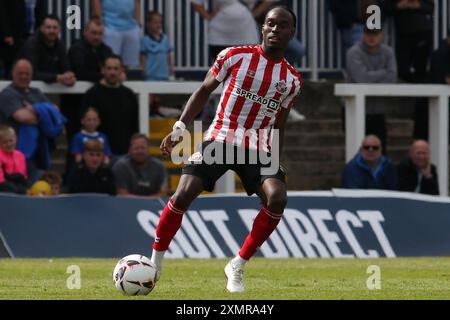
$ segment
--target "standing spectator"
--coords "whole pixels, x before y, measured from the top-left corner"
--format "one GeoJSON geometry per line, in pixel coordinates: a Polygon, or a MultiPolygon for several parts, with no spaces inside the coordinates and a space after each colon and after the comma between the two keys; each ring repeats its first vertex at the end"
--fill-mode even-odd
{"type": "MultiPolygon", "coordinates": [[[[450,85],[450,30],[449,28],[446,39],[442,40],[437,50],[431,55],[430,68],[430,82],[436,84],[443,84],[450,85]]],[[[428,99],[418,99],[415,109],[414,120],[414,138],[426,140],[429,138],[429,116],[428,99]]],[[[450,130],[449,132],[449,138],[450,136],[450,130]]]]}
{"type": "Polygon", "coordinates": [[[101,67],[105,59],[113,53],[111,48],[103,42],[103,37],[105,28],[100,18],[93,17],[88,21],[83,32],[83,38],[74,43],[70,48],[68,52],[68,56],[71,69],[75,74],[76,78],[83,81],[98,82],[102,78],[101,67]]]}
{"type": "Polygon", "coordinates": [[[87,108],[81,119],[82,130],[76,134],[72,141],[70,151],[76,162],[78,165],[82,160],[82,154],[84,147],[85,143],[90,140],[97,140],[101,142],[104,147],[104,156],[103,163],[105,166],[109,165],[110,159],[112,155],[111,149],[110,149],[108,137],[104,133],[96,131],[101,123],[100,118],[98,112],[95,108],[87,108]]]}
{"type": "Polygon", "coordinates": [[[35,31],[41,24],[46,14],[47,8],[46,9],[47,0],[25,0],[26,19],[25,20],[25,33],[27,37],[35,33],[35,31]]]}
{"type": "Polygon", "coordinates": [[[387,12],[393,16],[395,21],[396,39],[396,52],[399,70],[399,75],[404,81],[412,83],[424,83],[426,79],[427,65],[432,50],[433,42],[433,24],[434,0],[393,0],[388,2],[386,6],[387,12]]]}
{"type": "Polygon", "coordinates": [[[378,4],[378,1],[374,0],[329,0],[329,7],[334,16],[337,29],[339,29],[341,34],[343,51],[344,57],[348,49],[349,49],[354,45],[360,42],[362,38],[367,19],[367,8],[371,5],[378,4]]]}
{"type": "Polygon", "coordinates": [[[165,196],[168,192],[168,176],[167,171],[161,161],[151,157],[148,151],[149,143],[147,136],[140,134],[136,134],[131,138],[128,156],[121,159],[113,166],[113,170],[116,182],[117,190],[117,195],[160,196],[165,196]]]}
{"type": "MultiPolygon", "coordinates": [[[[174,76],[174,69],[172,55],[171,56],[172,49],[168,37],[162,32],[163,22],[163,18],[161,14],[156,11],[147,12],[146,19],[147,32],[141,41],[141,67],[145,72],[146,81],[167,81],[174,76]]],[[[159,112],[160,102],[160,97],[156,94],[152,94],[150,97],[150,106],[151,115],[164,116],[159,112]]]]}
{"type": "Polygon", "coordinates": [[[24,154],[16,149],[17,138],[14,129],[8,126],[0,126],[0,192],[7,192],[21,194],[26,194],[27,188],[27,177],[26,160],[24,154]]]}
{"type": "Polygon", "coordinates": [[[249,9],[238,0],[212,0],[212,10],[208,11],[205,6],[206,0],[190,0],[194,8],[208,23],[208,41],[210,52],[210,61],[214,60],[217,55],[224,49],[230,46],[247,45],[255,44],[259,43],[260,34],[257,30],[257,25],[249,9]]]}
{"type": "Polygon", "coordinates": [[[43,20],[38,33],[28,38],[21,51],[20,56],[28,60],[32,63],[34,72],[33,80],[39,80],[51,83],[57,82],[67,86],[71,86],[75,84],[76,79],[74,73],[69,70],[69,65],[64,44],[59,40],[60,26],[60,19],[54,15],[47,15],[43,20]]]}
{"type": "Polygon", "coordinates": [[[25,18],[26,12],[24,0],[18,0],[12,1],[4,0],[0,0],[0,58],[3,62],[5,79],[11,79],[11,71],[13,63],[22,44],[25,38],[25,18]]]}
{"type": "Polygon", "coordinates": [[[124,64],[128,68],[135,69],[139,68],[139,46],[141,31],[140,27],[141,25],[141,0],[93,0],[92,3],[93,14],[103,20],[105,27],[104,42],[111,47],[114,53],[121,56],[124,64]]]}
{"type": "Polygon", "coordinates": [[[389,159],[382,155],[382,148],[380,139],[374,135],[368,135],[362,142],[359,152],[345,167],[342,174],[342,187],[352,189],[374,189],[397,190],[397,180],[396,169],[392,162],[389,159]]]}
{"type": "MultiPolygon", "coordinates": [[[[71,68],[75,74],[76,78],[81,81],[99,82],[102,77],[101,72],[101,67],[105,58],[113,54],[111,48],[103,43],[104,26],[102,22],[99,18],[91,18],[86,25],[83,34],[83,38],[73,44],[68,51],[68,57],[71,68]]],[[[81,107],[82,99],[82,95],[71,95],[66,97],[61,109],[63,113],[68,119],[68,123],[66,127],[66,136],[68,141],[71,141],[75,133],[80,130],[81,107]]]]}
{"type": "Polygon", "coordinates": [[[115,186],[113,174],[110,168],[102,166],[104,154],[103,151],[103,146],[101,142],[97,140],[91,140],[85,143],[82,156],[83,160],[77,167],[69,179],[68,186],[70,193],[103,193],[113,195],[115,194],[115,186]]]}
{"type": "Polygon", "coordinates": [[[128,151],[129,142],[132,135],[138,131],[138,101],[133,91],[121,84],[122,65],[122,61],[119,56],[113,55],[106,59],[102,68],[103,77],[100,82],[95,85],[86,92],[83,101],[84,110],[90,107],[96,108],[102,121],[99,130],[108,136],[112,153],[116,156],[125,155],[128,151]]]}
{"type": "MultiPolygon", "coordinates": [[[[395,55],[393,49],[383,44],[384,34],[382,30],[365,28],[362,41],[356,44],[347,51],[346,59],[347,59],[346,70],[348,81],[354,83],[395,83],[397,80],[397,65],[395,55]]],[[[368,101],[366,120],[366,134],[374,134],[380,138],[384,151],[386,151],[386,122],[383,105],[385,104],[383,99],[374,98],[368,101]]]]}
{"type": "Polygon", "coordinates": [[[428,143],[424,140],[415,140],[411,146],[409,152],[409,157],[399,164],[397,168],[399,184],[399,191],[406,191],[432,195],[439,195],[438,177],[436,167],[430,161],[430,149],[428,143]]]}

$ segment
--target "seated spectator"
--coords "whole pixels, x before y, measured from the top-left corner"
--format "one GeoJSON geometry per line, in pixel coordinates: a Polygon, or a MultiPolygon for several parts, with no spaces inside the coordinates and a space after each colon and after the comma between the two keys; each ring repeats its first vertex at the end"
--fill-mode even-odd
{"type": "MultiPolygon", "coordinates": [[[[387,45],[383,44],[384,34],[382,30],[365,28],[362,41],[356,44],[348,50],[346,58],[347,60],[346,75],[350,83],[395,83],[397,80],[397,65],[394,50],[387,45]]],[[[383,150],[386,151],[386,121],[384,113],[384,108],[385,100],[378,98],[372,98],[367,101],[366,124],[366,135],[370,134],[374,134],[378,136],[382,142],[383,150]]]]}
{"type": "Polygon", "coordinates": [[[57,172],[53,171],[45,171],[41,176],[39,180],[47,182],[51,187],[52,193],[52,195],[56,196],[61,194],[62,188],[62,182],[63,182],[62,178],[57,172]]]}
{"type": "Polygon", "coordinates": [[[132,135],[138,131],[138,104],[137,97],[131,89],[122,85],[121,76],[123,68],[120,56],[113,55],[106,59],[102,68],[103,77],[100,82],[96,84],[86,92],[83,102],[83,108],[93,107],[97,109],[102,122],[98,130],[103,132],[108,136],[112,153],[116,156],[125,155],[128,151],[129,142],[132,135]]]}
{"type": "MultiPolygon", "coordinates": [[[[34,127],[35,131],[43,122],[44,118],[39,118],[34,106],[44,103],[49,103],[48,98],[38,89],[30,87],[33,73],[33,69],[31,64],[28,60],[20,59],[14,64],[12,73],[13,79],[12,83],[0,93],[0,124],[6,124],[12,126],[17,133],[18,137],[25,135],[34,127]]],[[[27,164],[28,176],[31,184],[37,180],[42,173],[40,170],[48,170],[48,154],[47,141],[42,140],[33,140],[28,137],[19,139],[18,149],[24,153],[27,159],[27,164]],[[22,147],[33,143],[37,144],[33,150],[26,152],[22,147]]]]}
{"type": "Polygon", "coordinates": [[[113,173],[110,168],[102,166],[104,154],[104,148],[102,143],[97,140],[90,140],[85,143],[82,158],[83,160],[72,173],[68,180],[68,185],[69,193],[103,193],[113,195],[116,193],[113,173]]]}
{"type": "Polygon", "coordinates": [[[389,159],[382,155],[382,148],[380,139],[374,135],[368,135],[363,139],[359,153],[345,166],[342,176],[342,187],[352,189],[374,189],[397,190],[397,179],[395,166],[393,164],[389,159]]]}
{"type": "Polygon", "coordinates": [[[397,166],[398,178],[398,190],[433,195],[439,195],[438,177],[436,167],[430,161],[430,151],[428,143],[423,140],[416,140],[411,146],[409,152],[409,157],[397,166]]]}
{"type": "Polygon", "coordinates": [[[98,140],[103,144],[104,148],[104,153],[103,164],[108,167],[110,160],[112,154],[107,136],[103,133],[97,131],[98,128],[101,122],[99,117],[98,112],[95,108],[88,108],[84,113],[81,120],[82,130],[75,135],[72,141],[70,151],[74,159],[77,164],[81,163],[82,159],[82,154],[84,147],[85,143],[90,140],[98,140]]]}
{"type": "Polygon", "coordinates": [[[23,153],[15,149],[17,138],[14,129],[8,126],[0,126],[0,192],[7,192],[21,194],[26,194],[27,186],[27,180],[26,161],[23,153]]]}
{"type": "MultiPolygon", "coordinates": [[[[140,57],[141,67],[144,70],[146,81],[168,81],[170,77],[174,77],[174,68],[171,54],[172,50],[169,39],[166,34],[163,33],[163,17],[158,11],[151,11],[146,14],[147,31],[145,35],[141,40],[141,53],[140,57]]],[[[160,96],[156,94],[150,94],[150,115],[155,116],[164,117],[160,112],[160,96]]]]}
{"type": "Polygon", "coordinates": [[[117,190],[118,195],[159,196],[165,196],[168,192],[168,176],[167,171],[162,163],[158,160],[150,156],[149,151],[149,142],[147,137],[142,134],[135,134],[131,139],[128,156],[121,159],[113,166],[113,170],[116,182],[117,190]]]}
{"type": "Polygon", "coordinates": [[[67,86],[71,86],[75,84],[76,80],[74,73],[69,70],[69,63],[67,57],[64,43],[59,38],[61,21],[56,15],[47,15],[43,20],[38,32],[34,35],[28,38],[21,50],[20,57],[27,59],[32,63],[34,71],[34,80],[39,80],[51,83],[57,82],[67,86]]]}

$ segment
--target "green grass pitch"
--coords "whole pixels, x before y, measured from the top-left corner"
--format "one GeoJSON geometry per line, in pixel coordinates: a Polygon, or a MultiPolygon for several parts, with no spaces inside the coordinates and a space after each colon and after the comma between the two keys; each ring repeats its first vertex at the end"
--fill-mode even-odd
{"type": "Polygon", "coordinates": [[[227,261],[216,259],[201,260],[191,259],[166,259],[161,279],[151,294],[144,297],[126,297],[116,290],[112,281],[112,271],[118,259],[90,259],[75,258],[71,259],[0,259],[0,299],[104,299],[199,300],[259,300],[356,299],[450,299],[450,258],[425,258],[363,259],[271,259],[255,258],[248,263],[245,274],[246,293],[230,294],[225,291],[226,284],[223,269],[227,261]],[[367,289],[367,281],[371,274],[367,273],[367,268],[371,265],[379,266],[381,273],[381,290],[371,290],[367,289]],[[67,289],[67,279],[72,275],[66,272],[71,265],[79,265],[81,273],[81,289],[67,289]]]}

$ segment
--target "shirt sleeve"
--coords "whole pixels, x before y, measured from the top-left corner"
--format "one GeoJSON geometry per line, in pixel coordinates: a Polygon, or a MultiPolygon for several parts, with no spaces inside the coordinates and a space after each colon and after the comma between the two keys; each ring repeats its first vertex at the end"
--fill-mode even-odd
{"type": "Polygon", "coordinates": [[[222,82],[223,82],[227,75],[229,71],[231,66],[231,62],[232,58],[230,54],[230,48],[227,48],[222,51],[218,54],[214,63],[210,70],[211,70],[212,74],[216,79],[217,81],[222,82]]]}
{"type": "Polygon", "coordinates": [[[282,101],[281,106],[286,109],[290,109],[294,104],[296,100],[300,94],[301,90],[301,84],[300,80],[296,79],[293,82],[290,92],[286,98],[282,101]]]}

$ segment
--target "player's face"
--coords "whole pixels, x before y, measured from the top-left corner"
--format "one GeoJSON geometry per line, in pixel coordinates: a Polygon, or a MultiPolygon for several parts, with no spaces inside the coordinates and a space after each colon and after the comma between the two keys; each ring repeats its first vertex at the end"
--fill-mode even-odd
{"type": "Polygon", "coordinates": [[[16,87],[23,90],[28,88],[32,79],[32,67],[30,63],[26,61],[23,60],[18,62],[17,63],[13,71],[13,81],[16,87]]]}
{"type": "Polygon", "coordinates": [[[146,140],[142,138],[138,138],[140,139],[136,139],[131,143],[129,151],[129,155],[131,159],[138,163],[144,163],[147,161],[149,153],[148,148],[148,144],[146,140]]]}
{"type": "Polygon", "coordinates": [[[120,81],[120,75],[122,71],[122,66],[120,60],[111,58],[110,58],[105,61],[105,65],[102,69],[102,73],[106,82],[110,85],[115,85],[119,83],[120,81]]]}
{"type": "Polygon", "coordinates": [[[15,134],[9,134],[1,139],[0,142],[0,146],[5,152],[10,153],[14,151],[16,147],[16,145],[17,139],[15,134]]]}
{"type": "Polygon", "coordinates": [[[88,112],[87,112],[82,120],[82,124],[84,129],[88,132],[95,132],[100,124],[100,120],[98,114],[94,111],[90,111],[88,112]]]}
{"type": "Polygon", "coordinates": [[[87,151],[83,152],[83,159],[87,168],[92,171],[96,171],[101,165],[103,160],[103,152],[93,151],[87,151]]]}
{"type": "Polygon", "coordinates": [[[44,35],[47,41],[50,42],[55,42],[58,38],[60,30],[60,26],[58,21],[56,20],[46,18],[45,20],[40,28],[40,30],[44,35]]]}
{"type": "Polygon", "coordinates": [[[285,10],[281,9],[274,9],[267,14],[262,30],[263,38],[264,43],[266,47],[271,48],[283,49],[287,48],[288,44],[293,37],[295,33],[293,18],[290,13],[285,10]]]}
{"type": "Polygon", "coordinates": [[[104,26],[102,25],[98,25],[94,23],[90,23],[85,30],[84,35],[86,40],[89,44],[95,48],[100,46],[102,44],[104,31],[104,26]]]}

